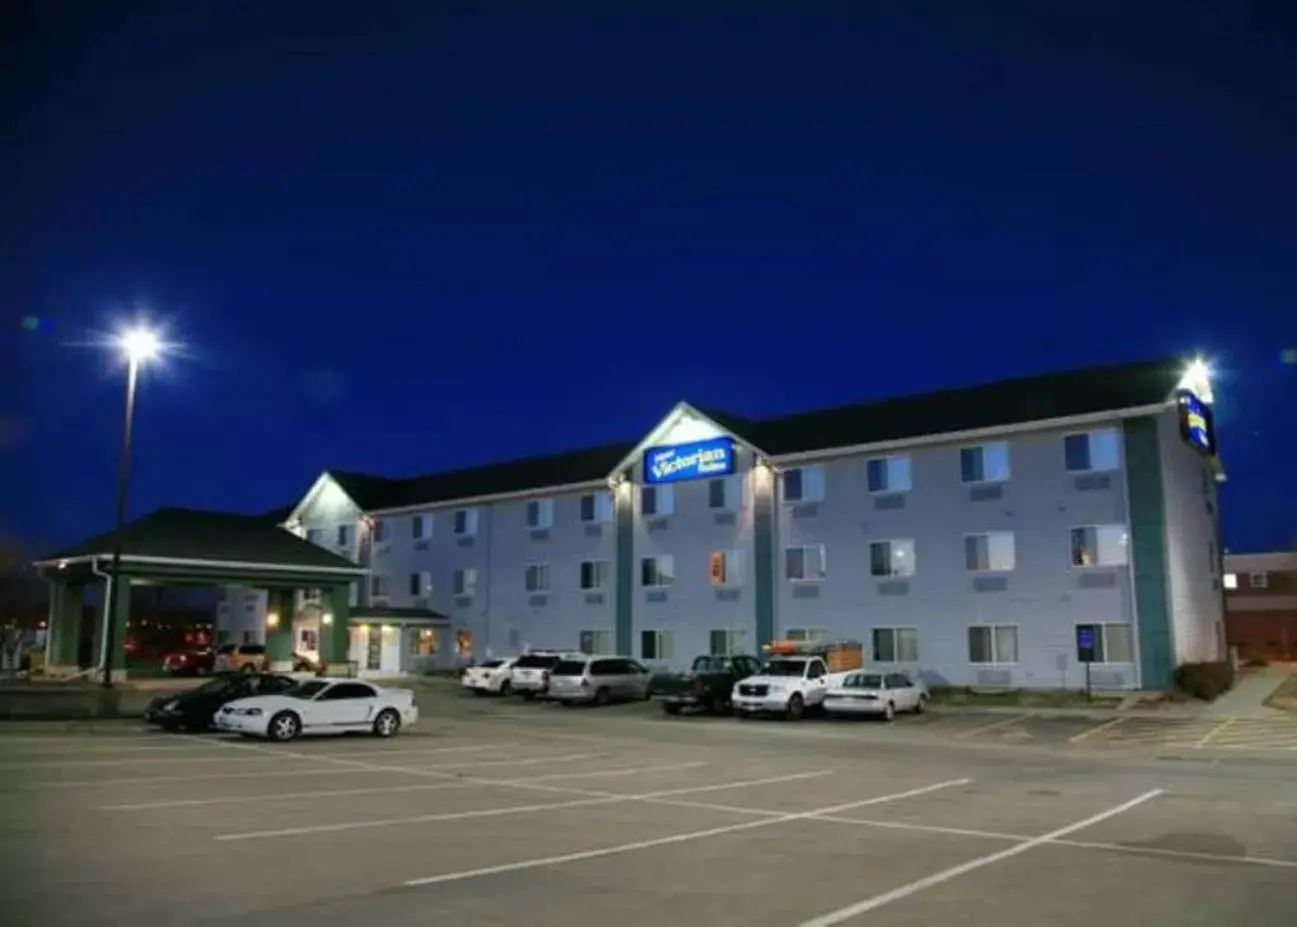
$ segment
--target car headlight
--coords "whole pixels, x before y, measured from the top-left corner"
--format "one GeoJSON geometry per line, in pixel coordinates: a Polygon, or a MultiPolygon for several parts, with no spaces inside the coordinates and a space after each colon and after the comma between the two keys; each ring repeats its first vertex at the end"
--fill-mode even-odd
{"type": "Polygon", "coordinates": [[[170,711],[175,710],[178,704],[178,700],[174,699],[167,702],[162,706],[161,710],[166,711],[170,711]]]}
{"type": "Polygon", "coordinates": [[[782,694],[785,690],[785,686],[781,684],[771,684],[768,689],[769,693],[774,694],[782,694]]]}
{"type": "Polygon", "coordinates": [[[246,716],[259,716],[263,713],[261,708],[252,707],[254,708],[249,708],[243,709],[241,713],[246,716]]]}

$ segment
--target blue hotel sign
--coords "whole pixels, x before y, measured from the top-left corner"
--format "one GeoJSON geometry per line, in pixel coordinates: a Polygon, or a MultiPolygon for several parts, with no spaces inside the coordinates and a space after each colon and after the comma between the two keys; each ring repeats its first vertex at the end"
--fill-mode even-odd
{"type": "Polygon", "coordinates": [[[652,447],[645,452],[643,462],[645,483],[650,485],[729,475],[735,471],[736,455],[733,439],[726,437],[719,437],[706,440],[668,446],[652,447]]]}
{"type": "Polygon", "coordinates": [[[1180,390],[1178,396],[1180,427],[1181,436],[1185,442],[1204,455],[1211,456],[1216,454],[1216,438],[1214,426],[1214,418],[1211,408],[1196,395],[1188,390],[1180,390]]]}

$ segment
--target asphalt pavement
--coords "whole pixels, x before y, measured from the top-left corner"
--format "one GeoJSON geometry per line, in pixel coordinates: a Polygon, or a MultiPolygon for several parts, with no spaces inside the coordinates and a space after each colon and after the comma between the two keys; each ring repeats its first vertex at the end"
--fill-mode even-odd
{"type": "Polygon", "coordinates": [[[351,927],[355,924],[573,925],[614,921],[622,927],[669,923],[801,927],[935,923],[1133,927],[1240,922],[1288,927],[1297,904],[1297,753],[1279,730],[1238,747],[1217,722],[1150,741],[1109,737],[1129,723],[1062,716],[936,713],[894,723],[667,718],[650,705],[564,710],[552,705],[463,698],[443,689],[422,694],[420,724],[387,742],[360,736],[272,745],[215,736],[163,735],[125,721],[86,731],[0,730],[0,845],[7,863],[1,902],[15,923],[351,927]]]}

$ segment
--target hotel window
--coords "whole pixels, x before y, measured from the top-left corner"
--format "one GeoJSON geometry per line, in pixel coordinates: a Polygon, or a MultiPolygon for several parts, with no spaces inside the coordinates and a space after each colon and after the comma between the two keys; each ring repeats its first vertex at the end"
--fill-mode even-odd
{"type": "Polygon", "coordinates": [[[580,653],[588,655],[604,655],[612,652],[612,639],[611,632],[604,630],[581,630],[578,636],[580,653]]]}
{"type": "Polygon", "coordinates": [[[965,547],[966,569],[970,572],[1005,572],[1015,569],[1016,557],[1015,534],[1009,530],[965,535],[965,547]]]}
{"type": "Polygon", "coordinates": [[[411,521],[411,533],[412,539],[416,541],[430,539],[432,532],[432,516],[428,515],[414,515],[411,521]]]}
{"type": "Polygon", "coordinates": [[[580,566],[580,588],[587,591],[601,590],[607,587],[610,571],[610,563],[606,561],[596,561],[581,561],[580,566]]]}
{"type": "Polygon", "coordinates": [[[824,499],[824,472],[822,466],[814,465],[785,470],[782,475],[783,498],[785,502],[794,503],[817,502],[824,499]]]}
{"type": "Polygon", "coordinates": [[[381,519],[374,519],[372,522],[372,538],[375,543],[384,543],[387,539],[387,526],[385,520],[381,519]]]}
{"type": "Polygon", "coordinates": [[[337,527],[336,538],[336,545],[340,547],[348,547],[351,543],[351,525],[344,524],[337,527]]]}
{"type": "Polygon", "coordinates": [[[916,628],[875,628],[872,632],[872,642],[873,662],[878,663],[918,663],[918,634],[916,628]]]}
{"type": "Polygon", "coordinates": [[[1125,565],[1128,560],[1127,554],[1128,534],[1124,525],[1100,525],[1072,528],[1071,533],[1071,562],[1074,567],[1115,566],[1125,565]]]}
{"type": "Polygon", "coordinates": [[[721,587],[732,587],[741,585],[743,580],[742,559],[742,552],[738,550],[720,550],[711,553],[709,559],[709,576],[711,585],[721,587]]]}
{"type": "Polygon", "coordinates": [[[969,663],[979,665],[1003,665],[1016,664],[1018,660],[1018,628],[1012,625],[975,625],[968,628],[969,663]]]}
{"type": "Polygon", "coordinates": [[[673,486],[641,486],[641,514],[646,517],[667,516],[674,513],[675,494],[673,486]]]}
{"type": "Polygon", "coordinates": [[[912,489],[911,460],[907,454],[869,459],[866,464],[867,485],[870,493],[882,494],[908,492],[912,489]]]}
{"type": "Polygon", "coordinates": [[[547,529],[553,527],[554,504],[552,499],[529,500],[526,504],[526,524],[529,529],[547,529]]]}
{"type": "Polygon", "coordinates": [[[310,588],[302,591],[302,599],[304,604],[316,604],[320,602],[322,598],[322,590],[318,588],[310,588]]]}
{"type": "Polygon", "coordinates": [[[737,476],[709,479],[708,486],[708,505],[710,509],[716,510],[739,509],[742,505],[742,478],[737,476]]]}
{"type": "Polygon", "coordinates": [[[1238,575],[1235,573],[1225,573],[1223,580],[1223,585],[1226,590],[1234,590],[1238,588],[1238,575]]]}
{"type": "Polygon", "coordinates": [[[1116,428],[1106,428],[1083,433],[1064,436],[1065,469],[1069,472],[1090,472],[1111,471],[1119,469],[1119,437],[1116,428]]]}
{"type": "Polygon", "coordinates": [[[306,540],[311,543],[319,545],[321,540],[321,530],[317,528],[312,528],[307,530],[306,535],[306,540]]]}
{"type": "Polygon", "coordinates": [[[869,546],[870,560],[870,575],[876,577],[908,577],[916,574],[915,541],[908,539],[888,540],[871,542],[869,546]]]}
{"type": "Polygon", "coordinates": [[[613,507],[611,494],[606,492],[584,494],[580,498],[580,520],[585,523],[607,522],[612,520],[613,507]]]}
{"type": "Polygon", "coordinates": [[[432,591],[431,574],[425,570],[418,572],[414,572],[409,575],[409,595],[413,597],[421,597],[430,596],[432,591]]]}
{"type": "Polygon", "coordinates": [[[674,559],[672,555],[659,555],[654,557],[644,557],[641,562],[641,583],[644,588],[657,588],[671,586],[674,580],[674,559]]]}
{"type": "Polygon", "coordinates": [[[435,629],[411,629],[412,644],[411,649],[414,656],[433,656],[437,654],[439,648],[438,644],[437,633],[435,629]]]}
{"type": "Polygon", "coordinates": [[[669,631],[646,629],[641,632],[640,646],[642,659],[648,661],[662,661],[669,660],[673,656],[672,635],[669,631]]]}
{"type": "Polygon", "coordinates": [[[800,643],[813,643],[827,638],[827,630],[818,628],[788,628],[785,633],[785,638],[787,641],[800,643]]]}
{"type": "Polygon", "coordinates": [[[967,484],[1006,482],[1010,479],[1011,472],[1009,444],[1005,442],[993,442],[984,444],[962,448],[960,454],[961,480],[967,484]]]}
{"type": "Polygon", "coordinates": [[[388,579],[385,575],[379,574],[372,574],[370,585],[371,596],[376,597],[386,596],[388,593],[388,579]]]}
{"type": "Polygon", "coordinates": [[[463,568],[454,570],[452,577],[452,594],[458,597],[474,595],[477,581],[477,570],[473,568],[463,568]]]}
{"type": "Polygon", "coordinates": [[[1080,631],[1090,631],[1094,644],[1093,662],[1108,664],[1128,664],[1133,662],[1133,652],[1131,626],[1127,623],[1096,623],[1077,625],[1078,661],[1080,657],[1079,648],[1080,631]]]}
{"type": "Polygon", "coordinates": [[[479,511],[475,508],[455,510],[453,517],[453,533],[457,536],[473,536],[478,533],[479,511]]]}
{"type": "Polygon", "coordinates": [[[790,547],[785,550],[785,575],[787,580],[798,582],[816,582],[826,578],[826,552],[823,544],[790,547]]]}
{"type": "Polygon", "coordinates": [[[1254,572],[1249,574],[1249,579],[1248,584],[1250,588],[1261,589],[1268,589],[1268,572],[1254,572]]]}
{"type": "Polygon", "coordinates": [[[709,632],[709,655],[716,656],[728,656],[734,654],[743,654],[747,652],[747,631],[740,629],[716,629],[709,632]]]}
{"type": "Polygon", "coordinates": [[[548,564],[531,564],[526,567],[525,574],[525,588],[527,592],[547,592],[550,588],[550,570],[548,564]]]}

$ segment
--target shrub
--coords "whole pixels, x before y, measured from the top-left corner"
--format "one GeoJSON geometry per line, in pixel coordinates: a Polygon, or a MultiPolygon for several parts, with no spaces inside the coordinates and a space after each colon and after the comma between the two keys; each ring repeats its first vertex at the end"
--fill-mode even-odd
{"type": "Polygon", "coordinates": [[[1229,690],[1234,682],[1234,670],[1231,662],[1212,662],[1187,663],[1177,667],[1174,678],[1176,687],[1190,696],[1205,701],[1212,701],[1229,690]]]}

